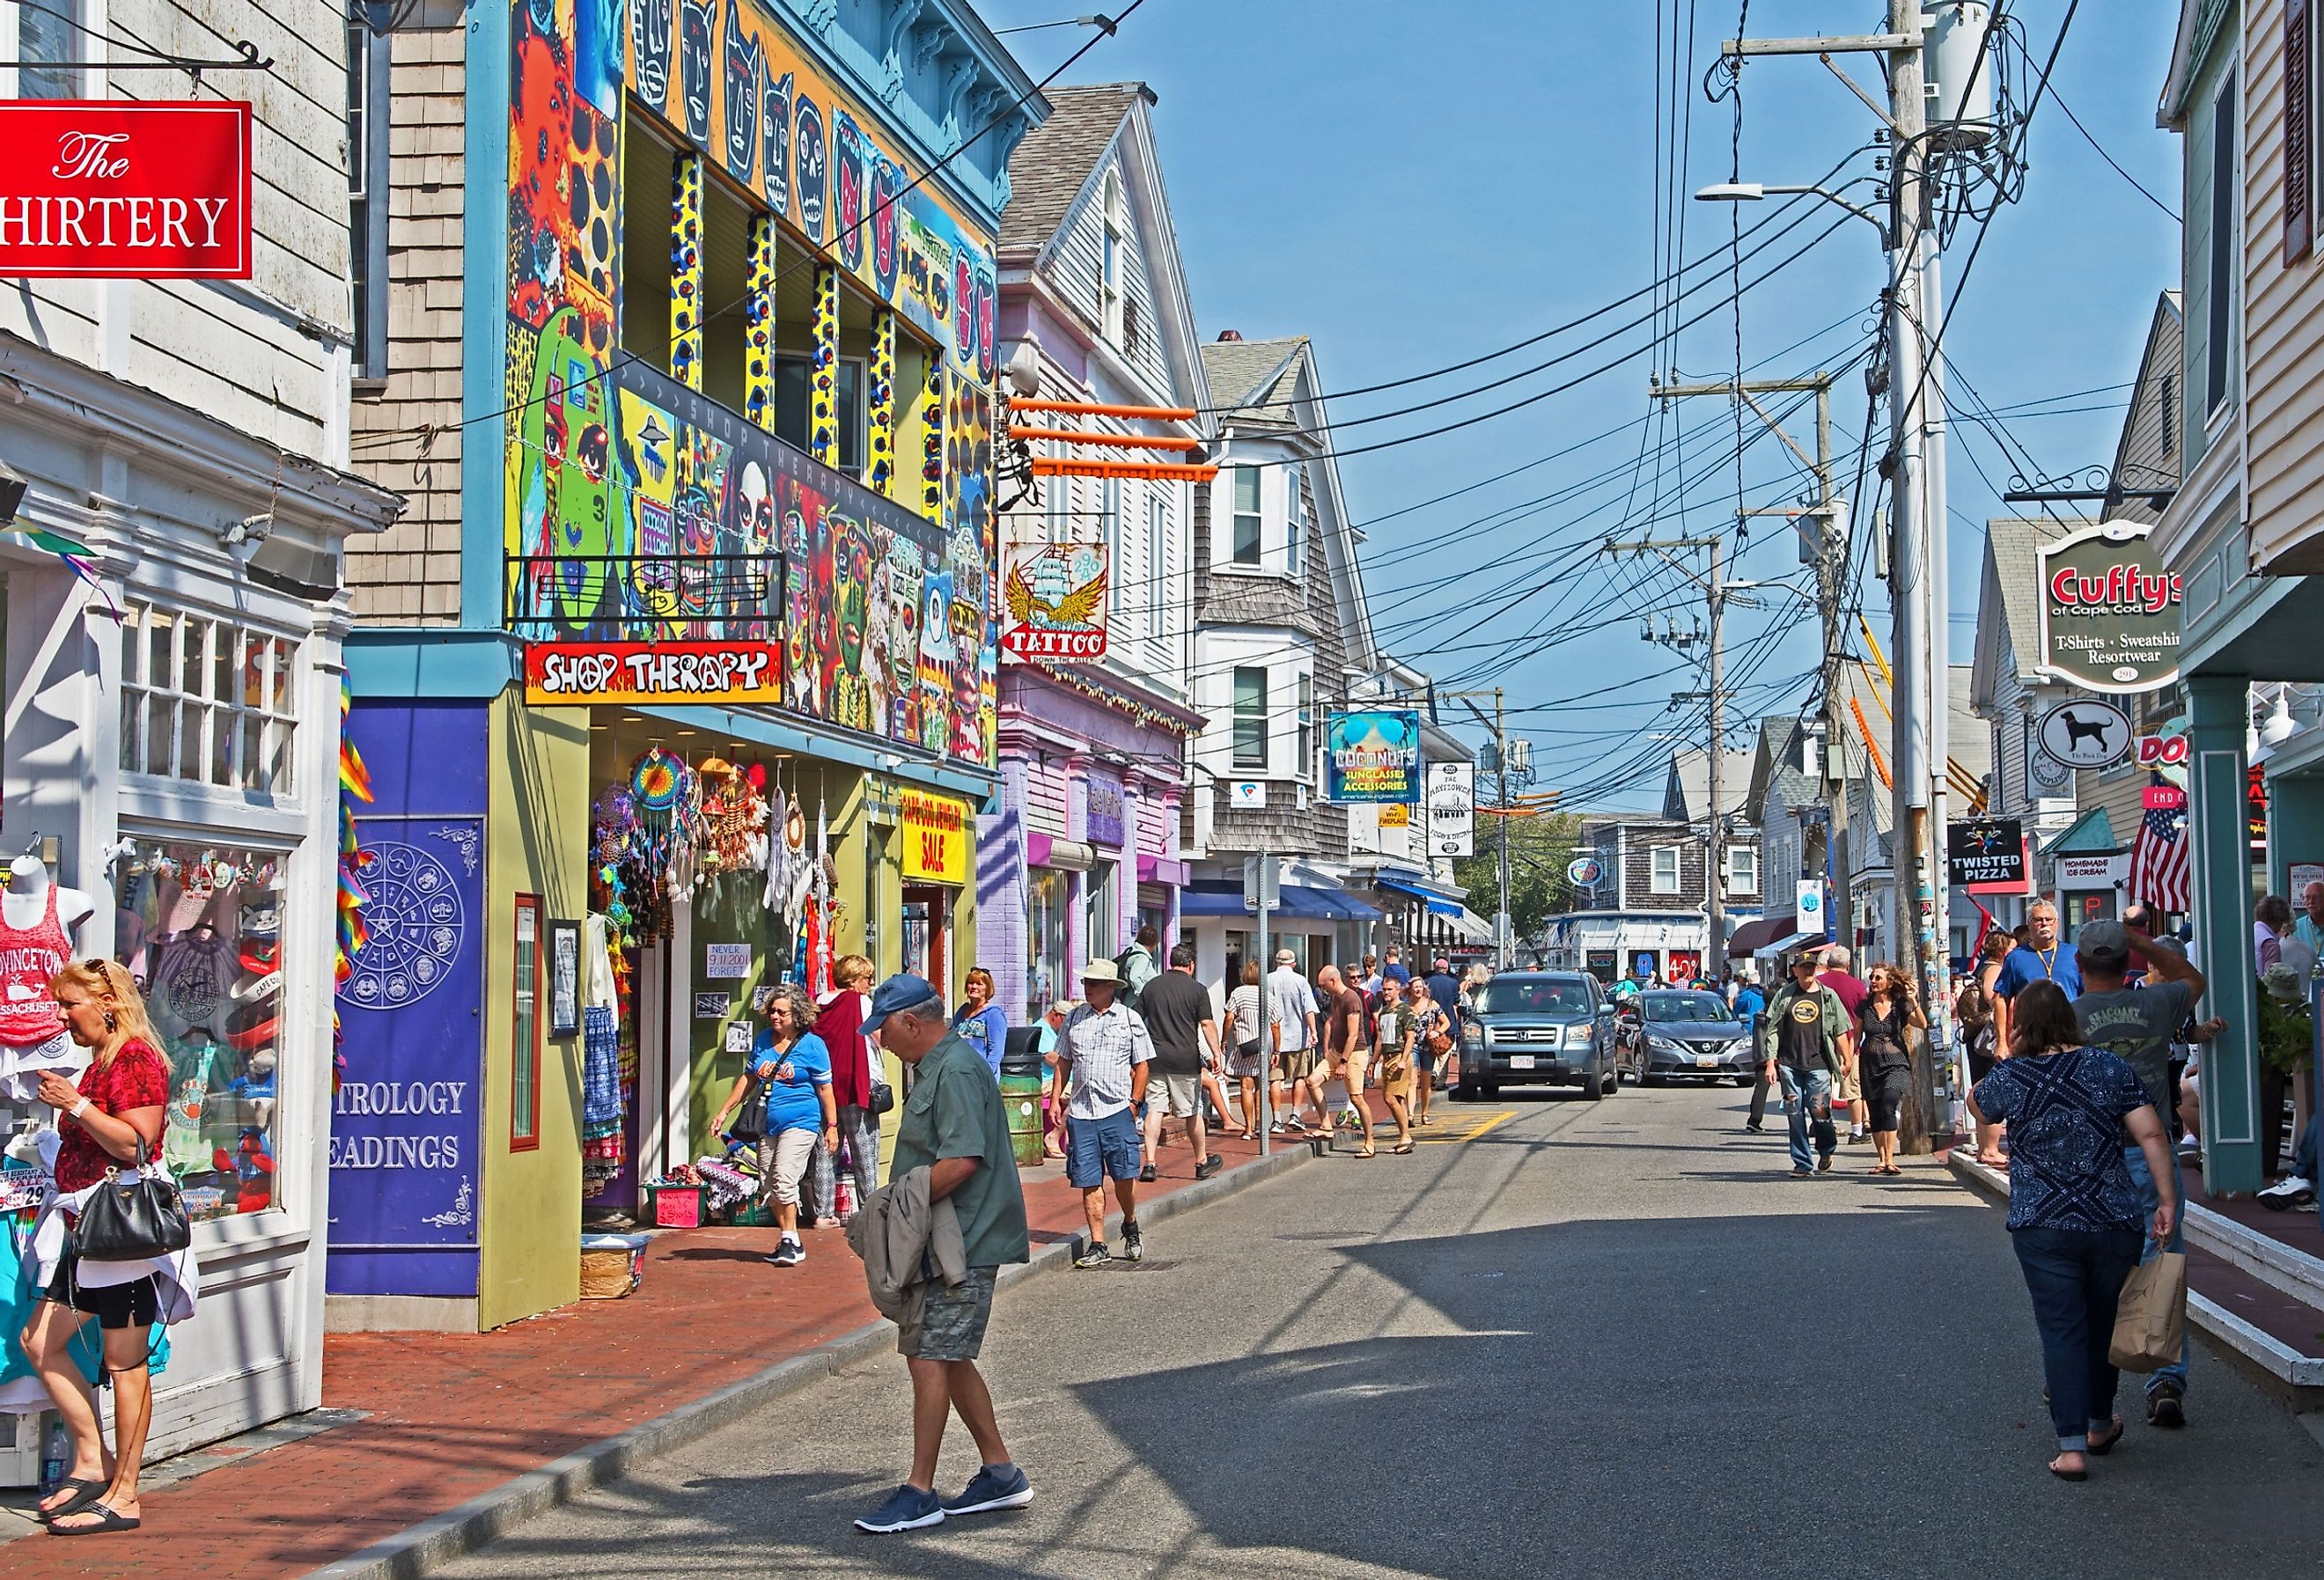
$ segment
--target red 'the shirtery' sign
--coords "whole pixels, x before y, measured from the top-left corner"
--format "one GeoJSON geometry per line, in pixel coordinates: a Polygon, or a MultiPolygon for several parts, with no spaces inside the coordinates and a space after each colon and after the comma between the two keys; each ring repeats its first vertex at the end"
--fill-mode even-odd
{"type": "Polygon", "coordinates": [[[0,100],[0,277],[244,278],[252,275],[251,106],[245,103],[0,100]]]}

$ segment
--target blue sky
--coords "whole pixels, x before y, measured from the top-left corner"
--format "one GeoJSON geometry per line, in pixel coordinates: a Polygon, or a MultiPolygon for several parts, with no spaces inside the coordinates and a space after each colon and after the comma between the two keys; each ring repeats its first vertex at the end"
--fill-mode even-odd
{"type": "MultiPolygon", "coordinates": [[[[1062,80],[1143,79],[1155,88],[1160,149],[1202,334],[1311,335],[1327,385],[1350,390],[1436,368],[1550,328],[1646,287],[1674,238],[1656,221],[1656,34],[1693,10],[1693,54],[1683,69],[1687,190],[1729,176],[1734,106],[1705,99],[1701,79],[1738,21],[1732,0],[1448,4],[1419,8],[1356,0],[1148,0],[1062,80]]],[[[1677,571],[1591,553],[1608,537],[1697,535],[1733,527],[1732,411],[1715,399],[1682,402],[1650,426],[1649,368],[1667,361],[1691,380],[1732,377],[1737,328],[1723,306],[1659,347],[1645,327],[1486,394],[1343,431],[1342,448],[1417,433],[1528,396],[1630,354],[1618,367],[1505,417],[1342,461],[1350,513],[1368,529],[1367,582],[1376,625],[1402,657],[1444,680],[1507,687],[1545,786],[1565,785],[1591,806],[1656,806],[1671,735],[1702,740],[1701,708],[1671,711],[1671,693],[1702,688],[1686,657],[1638,637],[1640,608],[1696,619],[1677,571]],[[1572,453],[1473,490],[1481,480],[1576,445],[1572,453]]],[[[2177,224],[2103,162],[2062,108],[2166,205],[2180,203],[2179,140],[2153,125],[2178,7],[2163,0],[2084,0],[2032,129],[2024,197],[1992,222],[1946,334],[1960,406],[1975,395],[2005,414],[1997,439],[1956,413],[1950,497],[1951,653],[1968,661],[1986,519],[2015,468],[2061,472],[2110,461],[2131,380],[2157,293],[2179,280],[2177,224]]],[[[1743,298],[1742,359],[1757,378],[1840,366],[1868,341],[1884,265],[1872,229],[1826,208],[1743,267],[1748,281],[1838,221],[1839,228],[1743,298]]],[[[1741,175],[1770,184],[1815,180],[1870,138],[1872,116],[1812,57],[1752,62],[1742,81],[1741,175]]],[[[1764,609],[1730,612],[1728,645],[1738,719],[1795,704],[1817,660],[1812,615],[1771,594],[1764,609]]],[[[1412,388],[1335,402],[1337,423],[1472,388],[1574,348],[1650,310],[1644,300],[1519,354],[1412,388]]],[[[1755,0],[1753,36],[1874,31],[1879,0],[1755,0]]],[[[1741,483],[1751,504],[1776,503],[1802,486],[1795,466],[1771,439],[1748,448],[1741,483]]],[[[1776,579],[1800,572],[1790,531],[1769,520],[1757,524],[1734,575],[1776,579]]],[[[1834,386],[1835,445],[1848,486],[1867,403],[1859,361],[1834,386]]],[[[1061,27],[1006,37],[1038,79],[1081,43],[1085,30],[1061,27]]],[[[2055,43],[2067,0],[2010,4],[2038,66],[2055,43]]],[[[1684,256],[1726,247],[1730,208],[1684,202],[1684,256]]],[[[994,28],[1065,18],[1082,0],[981,0],[994,28]]],[[[1947,249],[1948,290],[1960,284],[1974,222],[1947,249]]],[[[1690,319],[1727,294],[1714,281],[1679,310],[1690,319]]],[[[1876,583],[1864,606],[1885,643],[1887,610],[1876,583]]],[[[1869,57],[1848,62],[1867,89],[1882,92],[1869,57]]],[[[1873,173],[1866,152],[1834,180],[1873,173]]],[[[1771,202],[1738,211],[1745,226],[1768,217],[1771,202]]]]}

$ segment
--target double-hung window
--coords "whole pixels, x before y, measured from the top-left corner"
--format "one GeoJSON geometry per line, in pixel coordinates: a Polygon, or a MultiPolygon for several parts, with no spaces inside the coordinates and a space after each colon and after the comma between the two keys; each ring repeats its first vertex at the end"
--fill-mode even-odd
{"type": "Polygon", "coordinates": [[[1147,500],[1146,542],[1146,579],[1147,635],[1157,641],[1167,636],[1167,614],[1171,606],[1172,581],[1167,574],[1167,510],[1165,499],[1158,488],[1149,488],[1147,500]]]}
{"type": "Polygon", "coordinates": [[[1260,505],[1262,473],[1257,467],[1239,467],[1232,469],[1231,560],[1237,566],[1257,568],[1263,563],[1263,516],[1260,505]]]}
{"type": "Polygon", "coordinates": [[[1298,755],[1294,772],[1305,779],[1314,772],[1316,745],[1313,703],[1313,683],[1311,675],[1303,673],[1297,679],[1297,701],[1296,722],[1298,755]]]}
{"type": "Polygon", "coordinates": [[[1651,871],[1650,892],[1658,895],[1675,895],[1681,891],[1680,870],[1681,851],[1677,845],[1664,845],[1651,851],[1651,871]]]}
{"type": "Polygon", "coordinates": [[[1267,671],[1263,667],[1238,667],[1232,670],[1232,765],[1236,770],[1264,772],[1268,765],[1267,671]]]}

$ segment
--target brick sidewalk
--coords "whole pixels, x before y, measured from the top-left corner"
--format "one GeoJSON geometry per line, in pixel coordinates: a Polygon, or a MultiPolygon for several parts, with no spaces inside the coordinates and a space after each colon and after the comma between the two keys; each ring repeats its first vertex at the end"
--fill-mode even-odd
{"type": "MultiPolygon", "coordinates": [[[[665,1414],[877,1320],[856,1260],[837,1229],[807,1232],[808,1261],[794,1270],[774,1270],[759,1260],[775,1245],[773,1229],[707,1228],[656,1234],[640,1292],[622,1301],[586,1301],[483,1335],[336,1334],[326,1340],[325,1406],[368,1412],[365,1419],[262,1452],[142,1496],[143,1529],[130,1535],[67,1540],[36,1533],[0,1546],[0,1575],[34,1579],[148,1573],[243,1580],[301,1574],[382,1540],[564,1455],[665,1414]]],[[[1035,1248],[1080,1234],[1080,1198],[1051,1164],[1021,1171],[1035,1248]]],[[[1194,1160],[1183,1144],[1162,1151],[1162,1180],[1140,1190],[1159,1197],[1191,1185],[1194,1160]]],[[[1213,1141],[1231,1171],[1257,1159],[1256,1142],[1213,1141]]],[[[896,1444],[899,1469],[909,1445],[896,1444]]],[[[900,1364],[890,1384],[906,1386],[900,1364]]]]}

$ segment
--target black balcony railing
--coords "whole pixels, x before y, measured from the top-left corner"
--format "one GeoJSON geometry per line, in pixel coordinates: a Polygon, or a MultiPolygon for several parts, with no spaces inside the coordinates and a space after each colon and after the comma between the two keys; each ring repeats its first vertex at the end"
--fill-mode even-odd
{"type": "Polygon", "coordinates": [[[778,554],[643,557],[521,556],[507,559],[507,630],[532,641],[575,635],[608,639],[773,640],[783,629],[784,559],[778,554]]]}

